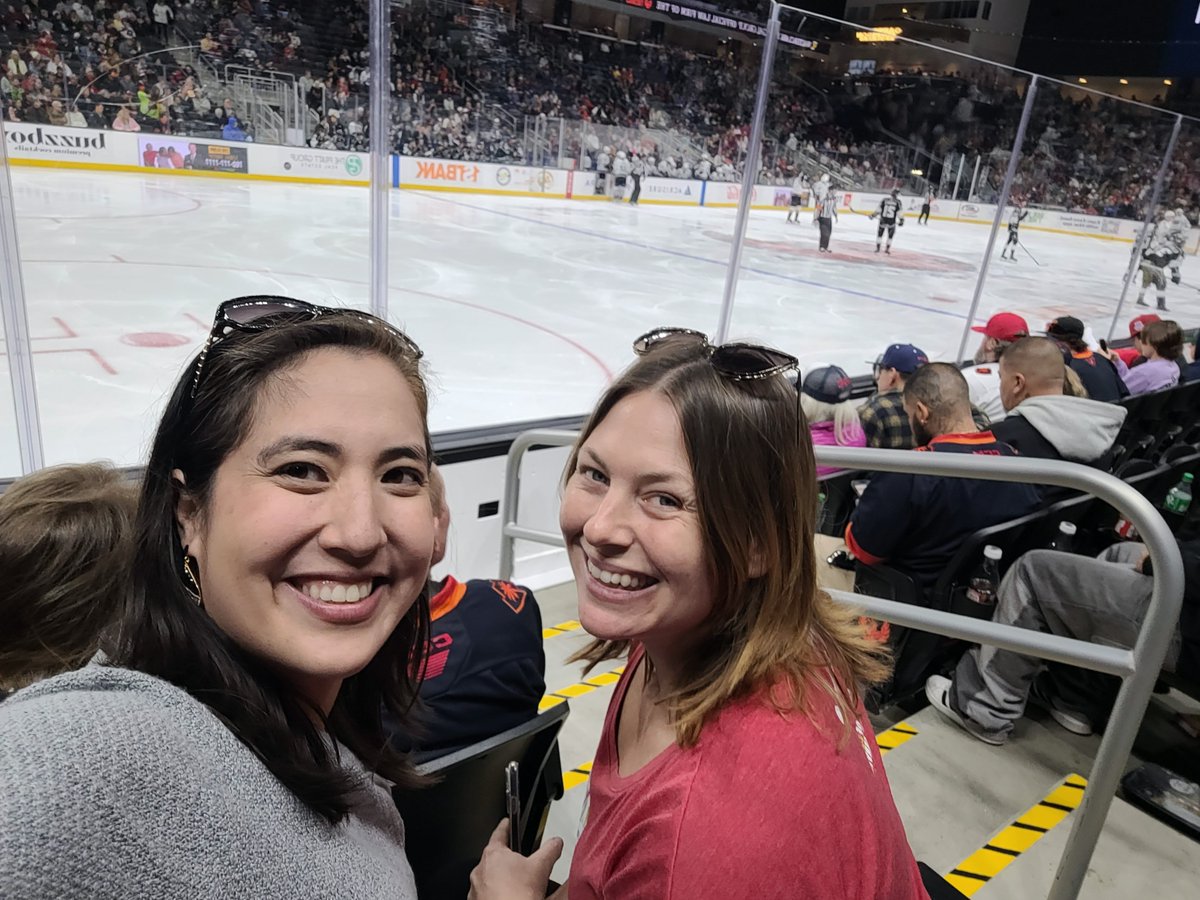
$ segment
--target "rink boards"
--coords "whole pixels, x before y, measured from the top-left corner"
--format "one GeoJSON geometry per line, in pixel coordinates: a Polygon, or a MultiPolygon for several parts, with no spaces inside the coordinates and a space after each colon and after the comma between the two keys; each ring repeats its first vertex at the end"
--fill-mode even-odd
{"type": "MultiPolygon", "coordinates": [[[[13,164],[162,174],[321,184],[367,186],[370,182],[369,154],[150,134],[10,123],[5,128],[5,149],[13,164]]],[[[611,188],[596,173],[557,168],[391,156],[390,167],[392,187],[484,195],[611,201],[611,188]]],[[[654,205],[706,207],[736,207],[743,187],[730,182],[644,177],[639,202],[654,205]]],[[[1034,208],[1021,225],[1024,229],[1132,243],[1142,225],[1139,221],[1034,208]]],[[[996,205],[935,199],[931,207],[931,218],[990,226],[996,215],[996,205]]],[[[751,204],[754,209],[787,209],[792,195],[788,186],[756,184],[751,204]]],[[[839,212],[870,213],[885,195],[879,193],[839,191],[839,212]]],[[[1200,253],[1200,229],[1193,228],[1186,252],[1200,253]]],[[[920,213],[921,198],[907,197],[904,204],[910,217],[920,213]]]]}

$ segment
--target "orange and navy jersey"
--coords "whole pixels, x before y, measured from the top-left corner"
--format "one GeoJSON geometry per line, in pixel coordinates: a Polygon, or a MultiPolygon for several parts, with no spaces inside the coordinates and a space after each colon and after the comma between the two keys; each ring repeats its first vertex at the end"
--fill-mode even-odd
{"type": "Polygon", "coordinates": [[[543,648],[541,614],[534,594],[527,588],[501,580],[472,580],[462,583],[449,576],[437,585],[430,601],[431,633],[420,690],[421,707],[417,715],[420,730],[414,748],[423,759],[450,753],[528,721],[537,715],[538,705],[545,692],[545,657],[543,648]]]}
{"type": "MultiPolygon", "coordinates": [[[[856,558],[869,565],[887,564],[911,576],[923,590],[929,591],[966,536],[980,529],[1025,515],[1040,506],[1040,493],[1031,485],[908,473],[877,473],[866,488],[845,532],[845,542],[856,558]]],[[[995,456],[1015,456],[1016,452],[989,432],[940,435],[919,450],[923,452],[947,452],[995,456]]]]}

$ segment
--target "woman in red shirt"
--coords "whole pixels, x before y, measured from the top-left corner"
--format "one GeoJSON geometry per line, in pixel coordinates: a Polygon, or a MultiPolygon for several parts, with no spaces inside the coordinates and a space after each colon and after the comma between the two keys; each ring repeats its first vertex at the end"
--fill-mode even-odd
{"type": "MultiPolygon", "coordinates": [[[[698,332],[662,328],[634,342],[640,358],[605,392],[567,463],[560,521],[579,591],[579,619],[595,640],[578,655],[589,663],[629,657],[608,710],[591,776],[586,820],[560,900],[682,900],[700,897],[835,898],[839,900],[910,900],[926,898],[861,700],[861,686],[882,680],[887,668],[852,616],[818,590],[813,539],[817,492],[812,444],[787,373],[797,360],[777,351],[734,344],[715,348],[698,332]]],[[[471,879],[476,900],[540,898],[561,843],[554,839],[528,860],[505,849],[506,825],[502,823],[471,879]]]]}

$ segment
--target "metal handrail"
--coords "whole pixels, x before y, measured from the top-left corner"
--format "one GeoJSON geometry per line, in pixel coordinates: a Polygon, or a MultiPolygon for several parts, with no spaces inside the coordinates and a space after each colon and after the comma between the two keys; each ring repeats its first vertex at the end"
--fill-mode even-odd
{"type": "MultiPolygon", "coordinates": [[[[1032,484],[1045,484],[1085,491],[1117,508],[1140,532],[1154,566],[1153,589],[1146,614],[1133,649],[1119,649],[870,596],[835,590],[826,591],[835,602],[902,626],[1008,650],[1122,677],[1122,685],[1092,767],[1087,787],[1047,900],[1066,900],[1077,897],[1170,642],[1182,604],[1184,573],[1178,546],[1160,514],[1135,488],[1108,474],[1086,466],[1061,461],[822,446],[814,447],[818,464],[858,470],[911,473],[1032,484]]],[[[579,436],[575,432],[556,430],[527,431],[515,439],[508,454],[502,507],[500,578],[511,579],[515,539],[563,546],[562,536],[517,525],[520,466],[525,453],[533,447],[571,445],[579,436]]]]}

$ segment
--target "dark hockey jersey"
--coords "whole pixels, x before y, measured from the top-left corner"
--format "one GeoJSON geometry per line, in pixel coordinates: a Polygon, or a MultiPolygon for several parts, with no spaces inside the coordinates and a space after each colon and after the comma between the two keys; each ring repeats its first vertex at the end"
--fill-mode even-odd
{"type": "Polygon", "coordinates": [[[881,202],[877,212],[882,223],[887,223],[894,222],[900,214],[902,210],[902,205],[900,201],[891,197],[886,197],[881,202]]]}

